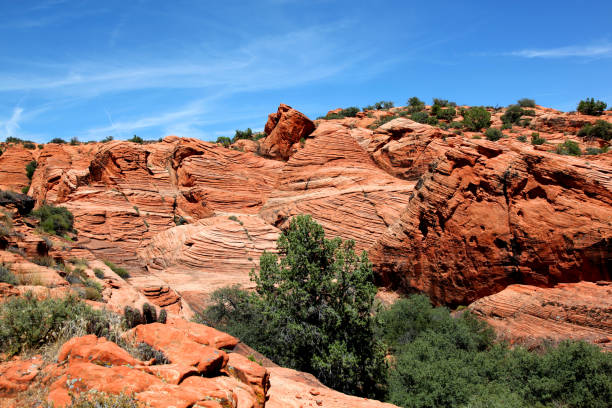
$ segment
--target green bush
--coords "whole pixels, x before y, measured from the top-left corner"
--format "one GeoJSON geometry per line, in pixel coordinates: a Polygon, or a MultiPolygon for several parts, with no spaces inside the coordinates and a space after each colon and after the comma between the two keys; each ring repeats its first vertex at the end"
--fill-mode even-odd
{"type": "Polygon", "coordinates": [[[609,151],[609,147],[607,146],[605,146],[601,148],[588,147],[585,152],[586,155],[594,155],[606,153],[609,151]]]}
{"type": "Polygon", "coordinates": [[[116,265],[112,262],[108,260],[104,260],[104,263],[114,272],[119,276],[124,279],[126,279],[130,277],[130,275],[128,271],[124,268],[116,265]]]}
{"type": "Polygon", "coordinates": [[[112,136],[108,136],[106,137],[100,141],[102,142],[100,143],[107,143],[114,140],[114,137],[112,136]]]}
{"type": "Polygon", "coordinates": [[[458,121],[454,121],[450,123],[450,127],[456,129],[462,129],[463,127],[463,123],[458,121]]]}
{"type": "Polygon", "coordinates": [[[510,123],[502,123],[501,129],[503,130],[512,129],[512,124],[510,123]]]}
{"type": "Polygon", "coordinates": [[[0,305],[0,351],[12,355],[28,350],[35,350],[49,343],[55,342],[61,338],[67,339],[75,335],[94,334],[114,340],[112,329],[113,323],[110,315],[106,312],[95,310],[83,303],[77,298],[72,296],[62,299],[49,298],[41,300],[29,293],[22,297],[11,298],[0,305]]]}
{"type": "Polygon", "coordinates": [[[166,324],[167,313],[163,308],[160,312],[158,317],[155,307],[146,302],[142,307],[142,312],[137,309],[127,306],[124,309],[124,323],[127,328],[132,328],[138,325],[143,324],[148,324],[157,322],[166,324]]]}
{"type": "Polygon", "coordinates": [[[418,111],[420,112],[411,113],[410,119],[416,122],[421,123],[427,123],[429,116],[427,112],[418,111]]]}
{"type": "Polygon", "coordinates": [[[22,194],[27,194],[29,192],[30,186],[31,185],[25,185],[27,186],[23,186],[21,190],[22,194]]]}
{"type": "Polygon", "coordinates": [[[102,295],[100,291],[93,287],[88,286],[83,289],[83,291],[81,297],[87,300],[95,301],[99,301],[102,300],[102,295]]]}
{"type": "Polygon", "coordinates": [[[599,100],[595,101],[594,98],[586,98],[586,100],[581,100],[577,107],[577,111],[583,114],[590,115],[601,115],[608,105],[604,102],[599,100]]]}
{"type": "Polygon", "coordinates": [[[510,105],[505,112],[501,117],[501,119],[503,123],[514,124],[518,123],[522,115],[524,115],[524,110],[518,105],[510,105]]]}
{"type": "Polygon", "coordinates": [[[60,144],[66,144],[66,141],[64,139],[58,138],[54,138],[50,140],[49,143],[60,144]]]}
{"type": "Polygon", "coordinates": [[[418,97],[415,96],[410,98],[407,102],[408,110],[409,113],[414,113],[422,111],[425,107],[425,103],[418,98],[418,97]]]}
{"type": "Polygon", "coordinates": [[[436,114],[436,117],[441,120],[446,120],[450,122],[457,115],[456,110],[453,106],[449,108],[439,109],[436,114]]]}
{"type": "Polygon", "coordinates": [[[144,140],[140,137],[136,135],[133,135],[133,137],[127,140],[130,142],[136,143],[139,144],[143,144],[144,140]]]}
{"type": "Polygon", "coordinates": [[[434,308],[424,295],[413,295],[401,300],[379,314],[380,323],[376,333],[388,346],[394,361],[389,372],[389,401],[402,407],[552,407],[564,406],[573,407],[607,407],[612,396],[612,355],[600,351],[597,347],[583,343],[564,342],[555,348],[546,348],[543,353],[529,352],[521,348],[509,349],[505,344],[493,344],[493,331],[466,311],[454,318],[446,308],[434,308]]]}
{"type": "Polygon", "coordinates": [[[79,145],[81,143],[78,139],[77,137],[73,137],[72,139],[71,137],[70,145],[75,146],[75,145],[79,145]]]}
{"type": "Polygon", "coordinates": [[[0,264],[0,282],[7,283],[13,285],[17,285],[18,283],[16,276],[12,273],[9,266],[5,264],[0,264]]]}
{"type": "Polygon", "coordinates": [[[99,268],[94,268],[93,271],[95,276],[100,279],[103,279],[105,276],[104,272],[99,268]]]}
{"type": "Polygon", "coordinates": [[[242,139],[252,139],[253,135],[252,129],[250,128],[245,129],[247,130],[235,130],[235,134],[232,140],[232,144],[239,140],[242,139]]]}
{"type": "Polygon", "coordinates": [[[503,135],[500,129],[494,128],[488,128],[485,133],[486,138],[491,141],[496,141],[502,138],[504,136],[503,135]]]}
{"type": "Polygon", "coordinates": [[[265,253],[261,256],[259,273],[252,273],[251,278],[256,285],[256,293],[251,293],[232,287],[214,292],[211,305],[196,319],[238,336],[243,341],[281,365],[312,373],[327,385],[342,392],[367,396],[382,396],[385,371],[384,355],[380,343],[374,338],[375,318],[372,313],[376,291],[371,266],[365,252],[360,256],[355,254],[353,241],[343,241],[338,238],[326,240],[323,228],[308,216],[296,216],[291,221],[289,228],[280,235],[277,244],[279,254],[265,253]]]}
{"type": "Polygon", "coordinates": [[[472,131],[478,131],[483,128],[488,128],[490,125],[490,120],[491,116],[489,112],[483,107],[470,107],[469,109],[463,110],[462,114],[464,118],[463,123],[466,129],[472,131]]]}
{"type": "Polygon", "coordinates": [[[24,148],[29,149],[31,150],[36,149],[36,144],[30,141],[24,141],[23,146],[24,148]]]}
{"type": "Polygon", "coordinates": [[[532,108],[536,106],[535,99],[523,98],[517,101],[518,106],[523,107],[530,107],[532,108]]]}
{"type": "Polygon", "coordinates": [[[26,166],[26,174],[29,180],[30,179],[31,180],[36,169],[38,164],[36,160],[31,160],[26,166]]]}
{"type": "Polygon", "coordinates": [[[46,204],[31,212],[32,215],[40,220],[40,227],[44,232],[55,235],[62,235],[73,231],[74,218],[71,212],[64,207],[60,207],[46,204]]]}
{"type": "Polygon", "coordinates": [[[612,124],[606,121],[602,120],[597,120],[594,125],[588,124],[584,125],[578,133],[578,136],[592,139],[595,138],[599,138],[608,141],[612,139],[612,124]]]}
{"type": "Polygon", "coordinates": [[[517,140],[521,142],[525,142],[527,141],[527,137],[525,135],[521,135],[517,137],[517,140]]]}
{"type": "Polygon", "coordinates": [[[221,136],[217,138],[216,143],[223,145],[225,147],[229,147],[232,143],[231,139],[229,137],[223,136],[221,136]]]}
{"type": "Polygon", "coordinates": [[[379,101],[372,105],[369,105],[363,108],[364,112],[366,110],[386,110],[390,109],[394,107],[394,103],[390,101],[379,101]]]}
{"type": "Polygon", "coordinates": [[[340,112],[336,113],[330,113],[326,115],[323,119],[341,119],[347,117],[355,117],[360,111],[361,110],[357,107],[351,107],[343,109],[340,112]]]}
{"type": "Polygon", "coordinates": [[[545,138],[541,138],[538,132],[533,132],[531,136],[531,144],[534,145],[541,145],[545,143],[546,141],[546,139],[545,138]]]}
{"type": "Polygon", "coordinates": [[[582,153],[578,143],[574,141],[570,140],[567,140],[562,144],[557,145],[556,149],[556,153],[564,155],[580,156],[582,153]]]}

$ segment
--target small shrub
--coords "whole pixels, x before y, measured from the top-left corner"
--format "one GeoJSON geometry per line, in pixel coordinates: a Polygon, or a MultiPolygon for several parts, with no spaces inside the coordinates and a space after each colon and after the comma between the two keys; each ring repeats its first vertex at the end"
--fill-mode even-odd
{"type": "Polygon", "coordinates": [[[244,139],[246,139],[251,140],[253,136],[253,133],[251,128],[247,128],[246,130],[235,130],[235,134],[232,140],[232,144],[239,140],[244,139]]]}
{"type": "Polygon", "coordinates": [[[382,117],[377,120],[371,125],[368,127],[371,129],[375,129],[399,117],[399,115],[392,115],[388,116],[382,117]]]}
{"type": "Polygon", "coordinates": [[[485,133],[486,138],[491,141],[496,141],[502,138],[503,136],[502,131],[496,128],[488,128],[485,133]]]}
{"type": "Polygon", "coordinates": [[[538,132],[533,132],[531,136],[531,144],[534,145],[541,145],[545,143],[546,141],[546,139],[545,138],[541,138],[538,132]]]}
{"type": "Polygon", "coordinates": [[[343,109],[340,112],[336,113],[330,113],[326,115],[323,119],[341,119],[347,117],[355,117],[360,110],[358,107],[351,107],[343,109]]]}
{"type": "Polygon", "coordinates": [[[454,121],[450,123],[450,127],[456,129],[462,129],[463,127],[463,123],[458,121],[454,121]]]}
{"type": "Polygon", "coordinates": [[[144,404],[133,397],[133,396],[121,393],[117,395],[100,392],[96,390],[91,390],[81,393],[77,396],[71,393],[71,402],[69,408],[141,408],[145,406],[144,404]]]}
{"type": "Polygon", "coordinates": [[[422,111],[425,107],[425,103],[418,98],[418,97],[414,96],[409,99],[407,103],[409,113],[414,113],[422,111]]]}
{"type": "Polygon", "coordinates": [[[163,352],[155,349],[147,343],[141,342],[136,345],[134,349],[130,350],[133,357],[134,357],[142,361],[147,361],[154,360],[152,365],[158,365],[169,364],[170,361],[163,352]]]}
{"type": "Polygon", "coordinates": [[[480,134],[476,134],[474,135],[470,138],[474,139],[478,140],[483,138],[482,137],[480,134]]]}
{"type": "Polygon", "coordinates": [[[129,272],[124,268],[116,265],[110,261],[108,260],[104,260],[104,263],[115,273],[122,278],[125,279],[129,278],[130,276],[129,272]]]}
{"type": "Polygon", "coordinates": [[[107,143],[114,140],[114,137],[112,136],[108,136],[106,137],[100,141],[102,142],[100,143],[107,143]]]}
{"type": "Polygon", "coordinates": [[[30,186],[31,185],[25,185],[27,186],[23,186],[21,190],[22,194],[27,194],[29,192],[30,186]]]}
{"type": "Polygon", "coordinates": [[[599,138],[607,141],[612,140],[612,124],[606,121],[602,120],[597,120],[594,125],[588,124],[584,125],[578,132],[578,136],[588,138],[590,139],[599,138]]]}
{"type": "Polygon", "coordinates": [[[128,306],[124,307],[124,318],[125,326],[129,329],[137,326],[143,323],[142,313],[138,310],[128,306]]]}
{"type": "Polygon", "coordinates": [[[386,110],[390,109],[394,107],[394,103],[390,101],[379,101],[372,105],[369,105],[363,108],[364,112],[366,110],[386,110]]]}
{"type": "Polygon", "coordinates": [[[23,147],[27,149],[32,150],[36,149],[36,145],[32,142],[30,141],[26,141],[23,143],[23,147]]]}
{"type": "Polygon", "coordinates": [[[530,107],[532,108],[536,106],[535,101],[534,99],[524,98],[517,100],[517,104],[521,107],[530,107]]]}
{"type": "Polygon", "coordinates": [[[456,110],[453,106],[449,108],[439,109],[436,114],[436,117],[441,120],[445,120],[450,121],[456,116],[456,110]]]}
{"type": "Polygon", "coordinates": [[[105,275],[101,268],[94,268],[93,271],[95,276],[99,279],[104,279],[105,277],[105,275]]]}
{"type": "Polygon", "coordinates": [[[534,117],[536,114],[535,110],[529,109],[524,109],[523,111],[523,115],[525,116],[529,116],[534,117]]]}
{"type": "Polygon", "coordinates": [[[187,224],[187,222],[185,218],[184,217],[175,215],[173,220],[174,220],[175,225],[179,226],[182,225],[187,224]]]}
{"type": "Polygon", "coordinates": [[[585,154],[588,155],[596,155],[601,154],[607,152],[607,149],[600,148],[588,147],[587,149],[586,147],[585,154]]]}
{"type": "Polygon", "coordinates": [[[595,101],[594,98],[586,98],[586,100],[581,100],[577,107],[577,111],[583,114],[588,115],[601,115],[608,105],[604,102],[599,100],[595,101]]]}
{"type": "Polygon", "coordinates": [[[99,290],[93,287],[85,287],[83,291],[82,296],[84,299],[94,301],[98,301],[102,300],[102,295],[99,290]]]}
{"type": "Polygon", "coordinates": [[[157,322],[165,324],[167,319],[167,313],[163,308],[160,312],[158,317],[155,307],[148,303],[144,303],[142,307],[142,312],[137,309],[127,306],[124,309],[124,323],[127,328],[131,328],[135,327],[140,324],[148,324],[157,322]]]}
{"type": "Polygon", "coordinates": [[[51,267],[55,266],[55,262],[53,258],[49,256],[41,256],[39,257],[33,258],[31,261],[36,264],[41,266],[50,267],[51,267]]]}
{"type": "Polygon", "coordinates": [[[40,228],[45,232],[54,235],[61,235],[72,232],[73,230],[74,217],[70,211],[64,207],[45,204],[30,214],[40,220],[40,228]]]}
{"type": "Polygon", "coordinates": [[[521,135],[517,137],[517,140],[521,142],[525,142],[527,141],[527,137],[525,135],[521,135]]]}
{"type": "Polygon", "coordinates": [[[220,144],[227,148],[228,147],[230,146],[232,142],[230,138],[225,136],[221,136],[217,138],[216,143],[219,144],[220,144]]]}
{"type": "Polygon", "coordinates": [[[490,125],[490,120],[491,116],[489,112],[483,107],[471,107],[470,109],[464,110],[462,114],[464,118],[463,122],[466,129],[472,131],[478,131],[483,128],[488,128],[490,125]]]}
{"type": "Polygon", "coordinates": [[[505,123],[513,124],[518,123],[521,117],[524,113],[524,110],[518,105],[510,105],[507,109],[506,111],[501,117],[502,122],[505,123]]]}
{"type": "Polygon", "coordinates": [[[227,218],[233,221],[237,222],[239,221],[237,217],[234,215],[232,215],[227,218]]]}
{"type": "Polygon", "coordinates": [[[557,154],[565,155],[580,156],[582,153],[578,143],[574,141],[570,140],[566,140],[563,144],[557,145],[556,150],[557,154]]]}
{"type": "Polygon", "coordinates": [[[50,140],[49,143],[60,144],[66,144],[66,141],[64,139],[58,138],[54,138],[50,140]]]}
{"type": "Polygon", "coordinates": [[[79,145],[80,143],[80,142],[77,137],[73,137],[70,142],[70,145],[75,146],[75,145],[79,145]]]}
{"type": "Polygon", "coordinates": [[[26,176],[31,180],[35,171],[37,167],[37,161],[35,160],[31,160],[26,166],[26,176]]]}
{"type": "Polygon", "coordinates": [[[421,123],[427,123],[429,116],[427,112],[423,112],[419,111],[412,114],[411,113],[410,119],[416,122],[421,123]]]}
{"type": "Polygon", "coordinates": [[[94,334],[100,337],[107,337],[110,341],[115,341],[116,333],[113,329],[114,319],[108,312],[94,310],[73,296],[62,299],[49,298],[40,300],[28,292],[24,297],[11,298],[0,305],[0,351],[12,355],[28,350],[35,350],[52,342],[86,334],[94,334]]]}
{"type": "Polygon", "coordinates": [[[13,285],[17,285],[18,283],[16,276],[12,273],[8,265],[4,264],[0,264],[0,282],[7,283],[13,285]]]}
{"type": "Polygon", "coordinates": [[[133,135],[133,137],[127,140],[130,142],[136,143],[139,144],[143,144],[144,142],[144,140],[140,137],[136,135],[133,135]]]}

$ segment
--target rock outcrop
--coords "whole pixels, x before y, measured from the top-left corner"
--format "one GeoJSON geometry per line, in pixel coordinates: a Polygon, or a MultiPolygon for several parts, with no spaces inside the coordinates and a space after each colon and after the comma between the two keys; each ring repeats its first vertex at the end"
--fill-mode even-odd
{"type": "Polygon", "coordinates": [[[24,148],[21,144],[7,146],[0,156],[0,190],[10,190],[16,192],[21,192],[23,188],[29,185],[30,181],[26,174],[26,167],[28,163],[35,159],[34,151],[24,148]]]}
{"type": "Polygon", "coordinates": [[[551,288],[542,288],[526,285],[511,285],[499,293],[479,299],[468,307],[471,311],[489,323],[496,331],[499,337],[514,344],[521,344],[529,347],[539,345],[546,341],[555,343],[565,339],[582,340],[597,344],[607,350],[612,351],[612,282],[579,282],[559,284],[551,288]]]}
{"type": "Polygon", "coordinates": [[[287,160],[291,155],[292,146],[312,133],[315,129],[314,123],[303,114],[287,105],[281,104],[276,113],[270,114],[264,130],[268,136],[260,142],[260,152],[264,155],[276,159],[287,160]]]}
{"type": "Polygon", "coordinates": [[[378,167],[366,152],[350,134],[349,129],[337,124],[322,123],[307,141],[305,147],[291,157],[282,171],[278,181],[278,186],[261,210],[260,215],[265,221],[281,228],[286,227],[291,217],[297,214],[311,214],[315,220],[321,224],[329,235],[355,240],[357,249],[368,249],[396,218],[408,201],[415,183],[394,178],[378,167]]]}
{"type": "Polygon", "coordinates": [[[456,305],[469,303],[477,299],[500,291],[510,284],[521,283],[539,286],[551,286],[563,282],[610,280],[612,271],[612,167],[609,162],[586,162],[582,159],[536,151],[518,143],[505,147],[493,142],[464,140],[459,146],[446,148],[446,152],[430,164],[430,169],[417,184],[414,195],[403,210],[400,218],[380,239],[370,254],[382,284],[426,292],[435,302],[456,305]]]}

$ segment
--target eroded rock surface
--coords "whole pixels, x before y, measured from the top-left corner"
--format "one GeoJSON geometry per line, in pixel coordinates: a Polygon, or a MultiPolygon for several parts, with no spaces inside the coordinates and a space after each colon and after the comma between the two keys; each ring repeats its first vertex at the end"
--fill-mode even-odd
{"type": "Polygon", "coordinates": [[[490,141],[466,141],[454,148],[449,148],[430,167],[415,189],[415,194],[402,212],[400,219],[383,235],[370,253],[371,258],[383,284],[427,292],[435,302],[450,304],[465,304],[502,290],[510,284],[521,283],[543,286],[553,286],[560,282],[610,280],[612,271],[612,167],[609,162],[586,162],[582,159],[537,151],[517,144],[505,147],[490,141]]]}
{"type": "Polygon", "coordinates": [[[267,122],[265,126],[265,132],[268,136],[260,142],[260,151],[263,155],[277,159],[287,160],[291,155],[292,146],[307,136],[315,130],[315,126],[313,122],[303,114],[287,105],[281,104],[276,113],[270,114],[267,122]]]}
{"type": "Polygon", "coordinates": [[[542,288],[526,285],[511,285],[499,293],[479,299],[468,307],[471,311],[489,323],[496,331],[499,337],[512,343],[533,346],[541,344],[546,340],[555,343],[565,339],[582,340],[600,345],[604,349],[612,351],[612,282],[579,282],[558,284],[552,288],[542,288]]]}

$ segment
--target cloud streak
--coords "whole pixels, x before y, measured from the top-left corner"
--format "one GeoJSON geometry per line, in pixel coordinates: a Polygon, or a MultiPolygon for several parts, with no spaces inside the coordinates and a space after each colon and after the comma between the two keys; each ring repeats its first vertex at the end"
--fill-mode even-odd
{"type": "Polygon", "coordinates": [[[17,136],[20,128],[19,123],[21,121],[23,112],[23,108],[19,107],[14,107],[12,115],[8,120],[1,122],[0,121],[0,125],[3,129],[3,135],[5,138],[9,136],[17,136]]]}
{"type": "Polygon", "coordinates": [[[581,57],[608,57],[612,56],[612,44],[603,44],[599,45],[575,46],[570,46],[546,49],[525,49],[511,52],[506,54],[507,55],[526,58],[558,58],[581,57]]]}

